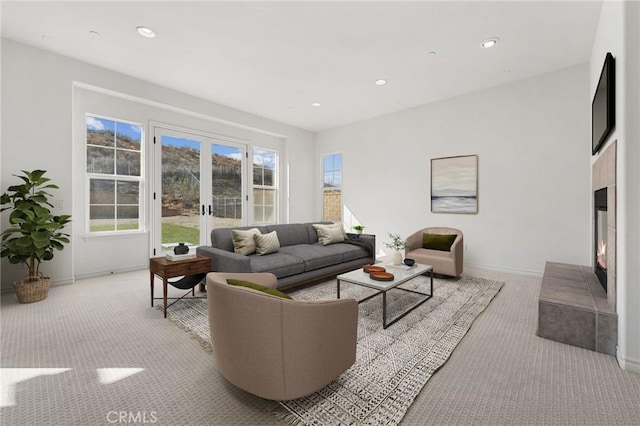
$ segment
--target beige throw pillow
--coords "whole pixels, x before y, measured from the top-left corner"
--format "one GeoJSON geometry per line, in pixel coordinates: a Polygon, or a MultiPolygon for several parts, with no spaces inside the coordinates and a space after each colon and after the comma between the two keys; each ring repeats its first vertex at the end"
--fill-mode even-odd
{"type": "Polygon", "coordinates": [[[256,227],[248,230],[232,230],[232,237],[234,249],[235,253],[243,255],[248,255],[254,253],[256,250],[255,235],[261,235],[260,231],[256,227]]]}
{"type": "Polygon", "coordinates": [[[314,229],[316,230],[319,242],[324,245],[341,242],[345,240],[345,235],[344,230],[341,223],[336,223],[334,224],[313,224],[314,229]]]}
{"type": "Polygon", "coordinates": [[[256,251],[259,256],[277,252],[279,251],[280,245],[277,235],[276,230],[266,234],[258,234],[254,235],[256,247],[256,251]]]}

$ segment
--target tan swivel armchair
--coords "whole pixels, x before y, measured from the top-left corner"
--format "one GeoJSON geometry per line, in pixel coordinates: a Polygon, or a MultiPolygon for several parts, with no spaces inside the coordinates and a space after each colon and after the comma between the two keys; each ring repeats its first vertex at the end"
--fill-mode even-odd
{"type": "Polygon", "coordinates": [[[463,234],[459,229],[444,227],[428,227],[420,230],[411,235],[406,239],[407,247],[405,250],[405,257],[413,259],[420,264],[425,264],[433,266],[433,272],[439,274],[457,277],[463,272],[463,255],[464,249],[463,234]],[[449,251],[432,250],[423,248],[423,233],[438,234],[442,235],[453,234],[457,235],[449,251]]]}
{"type": "Polygon", "coordinates": [[[207,293],[210,330],[214,355],[217,367],[224,377],[239,388],[263,398],[273,400],[286,400],[300,398],[321,389],[345,371],[355,362],[358,306],[354,299],[346,299],[308,302],[285,299],[244,287],[230,285],[225,281],[229,278],[245,280],[268,287],[276,288],[277,278],[269,273],[212,273],[207,274],[207,293]]]}

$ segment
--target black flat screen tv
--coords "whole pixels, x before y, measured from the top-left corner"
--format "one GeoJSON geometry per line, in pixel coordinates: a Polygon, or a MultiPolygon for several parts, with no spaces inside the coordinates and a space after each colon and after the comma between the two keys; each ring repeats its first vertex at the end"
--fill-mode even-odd
{"type": "Polygon", "coordinates": [[[615,60],[611,53],[607,53],[605,59],[604,63],[592,102],[592,156],[597,153],[615,127],[615,60]]]}

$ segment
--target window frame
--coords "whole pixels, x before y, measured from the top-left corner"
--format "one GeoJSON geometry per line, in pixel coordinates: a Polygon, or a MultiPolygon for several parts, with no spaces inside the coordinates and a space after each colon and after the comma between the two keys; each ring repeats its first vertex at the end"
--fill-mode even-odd
{"type": "Polygon", "coordinates": [[[145,203],[146,199],[145,184],[146,171],[145,166],[146,127],[143,123],[104,115],[86,112],[84,116],[84,157],[83,161],[86,187],[85,194],[86,218],[85,235],[90,237],[97,236],[109,236],[145,233],[145,203]],[[120,124],[134,125],[140,128],[140,151],[117,147],[117,129],[114,135],[114,147],[107,147],[89,144],[87,120],[90,117],[111,121],[120,124]],[[114,230],[91,231],[91,207],[101,203],[91,203],[91,183],[95,180],[114,181],[114,204],[104,204],[114,208],[114,230]],[[138,210],[137,229],[118,229],[118,207],[131,207],[132,203],[118,204],[118,182],[125,182],[136,183],[138,188],[138,201],[137,206],[138,210]],[[88,150],[89,146],[113,149],[114,157],[113,174],[91,172],[87,171],[88,150]],[[140,171],[139,176],[117,174],[117,151],[126,152],[139,152],[140,158],[140,171]]]}
{"type": "Polygon", "coordinates": [[[322,220],[326,221],[343,222],[343,209],[342,194],[343,188],[344,166],[344,157],[342,152],[334,152],[330,153],[322,154],[321,161],[322,161],[321,168],[322,204],[322,220]],[[329,187],[325,186],[325,176],[327,172],[325,169],[325,165],[327,157],[333,157],[337,155],[340,155],[340,168],[331,170],[334,174],[338,169],[340,172],[340,184],[338,185],[329,187]],[[326,199],[325,194],[330,191],[338,192],[340,195],[339,218],[336,220],[332,218],[328,218],[325,216],[326,212],[326,205],[325,203],[326,199]]]}
{"type": "MultiPolygon", "coordinates": [[[[259,225],[266,225],[279,223],[279,160],[279,152],[275,149],[253,146],[251,152],[251,190],[252,196],[251,205],[252,223],[259,225]],[[264,151],[274,153],[273,185],[255,185],[254,180],[255,167],[254,156],[256,155],[256,151],[264,151]],[[273,190],[274,196],[274,210],[273,214],[274,220],[273,222],[257,222],[255,215],[256,203],[254,189],[273,190]]],[[[263,214],[262,218],[264,218],[264,212],[266,204],[261,204],[263,214]]],[[[264,167],[260,167],[263,170],[262,181],[264,184],[264,167]]]]}

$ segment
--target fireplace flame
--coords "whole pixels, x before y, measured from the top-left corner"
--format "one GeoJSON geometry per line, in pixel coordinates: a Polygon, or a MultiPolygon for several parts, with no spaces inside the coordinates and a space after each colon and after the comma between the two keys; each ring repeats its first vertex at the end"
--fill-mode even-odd
{"type": "Polygon", "coordinates": [[[606,269],[606,248],[607,244],[603,241],[599,241],[598,243],[598,247],[596,257],[597,262],[600,266],[601,268],[606,269]]]}

